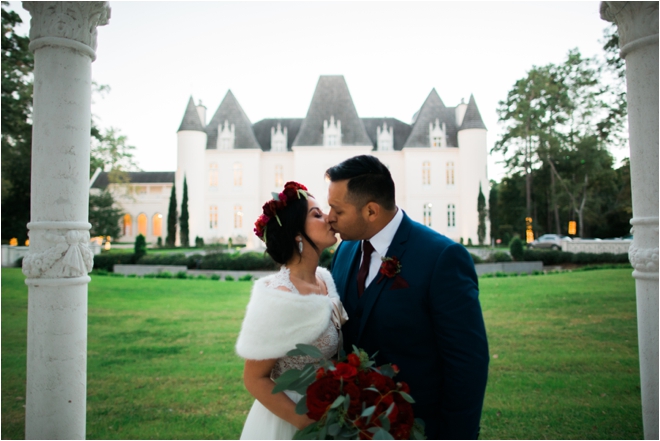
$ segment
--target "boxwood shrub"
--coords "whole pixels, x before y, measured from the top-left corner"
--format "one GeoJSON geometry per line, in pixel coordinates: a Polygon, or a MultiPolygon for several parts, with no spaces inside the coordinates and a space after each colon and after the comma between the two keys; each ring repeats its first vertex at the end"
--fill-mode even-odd
{"type": "Polygon", "coordinates": [[[618,254],[610,253],[586,253],[582,252],[578,253],[565,252],[556,250],[549,250],[545,251],[537,250],[524,250],[524,261],[542,261],[544,265],[558,265],[566,263],[583,264],[624,263],[628,263],[628,253],[623,253],[618,254]]]}

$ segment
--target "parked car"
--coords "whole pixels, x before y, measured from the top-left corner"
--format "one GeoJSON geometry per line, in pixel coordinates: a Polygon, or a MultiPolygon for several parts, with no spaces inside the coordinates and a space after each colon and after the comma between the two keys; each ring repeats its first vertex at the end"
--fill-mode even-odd
{"type": "Polygon", "coordinates": [[[567,236],[562,236],[555,234],[544,234],[532,242],[528,244],[528,248],[547,249],[560,250],[562,245],[562,240],[573,240],[567,236]]]}

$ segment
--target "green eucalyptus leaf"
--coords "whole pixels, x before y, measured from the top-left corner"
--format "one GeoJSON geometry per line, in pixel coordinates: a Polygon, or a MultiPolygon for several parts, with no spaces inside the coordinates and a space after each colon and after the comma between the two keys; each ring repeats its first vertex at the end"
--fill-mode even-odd
{"type": "Polygon", "coordinates": [[[327,431],[329,435],[334,436],[338,435],[341,429],[341,427],[338,423],[334,423],[330,425],[329,425],[327,431]]]}
{"type": "Polygon", "coordinates": [[[271,192],[271,194],[273,198],[273,200],[278,201],[280,200],[279,195],[279,193],[275,192],[271,192]]]}
{"type": "Polygon", "coordinates": [[[347,413],[348,412],[350,405],[350,396],[348,395],[346,395],[345,400],[343,404],[344,409],[347,413]]]}
{"type": "Polygon", "coordinates": [[[337,397],[330,407],[332,409],[334,409],[338,407],[344,402],[345,398],[345,397],[341,395],[337,397]]]}
{"type": "Polygon", "coordinates": [[[374,433],[381,429],[380,427],[370,427],[370,428],[366,430],[371,433],[374,433]]]}
{"type": "Polygon", "coordinates": [[[286,356],[309,356],[313,358],[323,358],[323,355],[319,349],[312,345],[302,344],[297,344],[295,349],[287,352],[286,356]]]}
{"type": "Polygon", "coordinates": [[[316,439],[320,439],[322,440],[326,439],[327,433],[327,425],[324,425],[321,429],[318,435],[318,438],[316,439]]]}
{"type": "Polygon", "coordinates": [[[415,400],[408,394],[404,392],[400,391],[397,392],[408,402],[411,403],[415,403],[415,400]]]}
{"type": "Polygon", "coordinates": [[[286,371],[279,377],[275,381],[276,385],[273,389],[272,394],[275,394],[288,389],[291,383],[295,382],[301,375],[301,371],[297,369],[291,369],[286,371]]]}
{"type": "Polygon", "coordinates": [[[295,408],[295,412],[300,415],[305,415],[308,411],[308,409],[306,403],[306,396],[303,396],[297,403],[295,408]]]}
{"type": "Polygon", "coordinates": [[[381,392],[377,389],[373,387],[367,387],[369,388],[365,388],[362,390],[366,390],[373,391],[379,393],[381,392]]]}
{"type": "Polygon", "coordinates": [[[367,417],[371,416],[374,412],[376,408],[376,406],[370,406],[368,407],[362,411],[361,416],[362,417],[367,417]]]}
{"type": "Polygon", "coordinates": [[[382,414],[378,416],[378,418],[381,422],[381,426],[384,430],[389,431],[390,429],[390,423],[389,419],[382,414]]]}
{"type": "Polygon", "coordinates": [[[277,214],[275,214],[275,217],[280,227],[282,226],[282,224],[277,214]]]}
{"type": "Polygon", "coordinates": [[[324,439],[319,436],[319,427],[318,422],[314,422],[305,428],[306,429],[296,431],[293,437],[294,440],[301,440],[320,439],[324,439]]]}
{"type": "Polygon", "coordinates": [[[395,404],[393,401],[386,411],[385,414],[386,417],[389,417],[394,408],[395,404]]]}
{"type": "Polygon", "coordinates": [[[390,433],[386,430],[382,428],[378,428],[378,429],[374,434],[373,438],[371,439],[378,440],[394,440],[394,439],[390,433]]]}
{"type": "Polygon", "coordinates": [[[381,374],[391,378],[395,376],[396,374],[394,370],[391,365],[392,364],[387,364],[383,365],[378,368],[381,374]]]}

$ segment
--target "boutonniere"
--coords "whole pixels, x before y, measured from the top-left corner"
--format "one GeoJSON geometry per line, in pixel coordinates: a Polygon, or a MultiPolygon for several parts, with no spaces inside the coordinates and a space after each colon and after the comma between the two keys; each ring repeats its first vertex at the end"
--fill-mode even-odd
{"type": "Polygon", "coordinates": [[[401,272],[402,265],[396,256],[390,257],[381,257],[382,262],[379,271],[380,277],[376,283],[380,283],[385,277],[390,278],[394,278],[394,281],[390,289],[391,290],[409,287],[408,283],[398,274],[401,272]]]}

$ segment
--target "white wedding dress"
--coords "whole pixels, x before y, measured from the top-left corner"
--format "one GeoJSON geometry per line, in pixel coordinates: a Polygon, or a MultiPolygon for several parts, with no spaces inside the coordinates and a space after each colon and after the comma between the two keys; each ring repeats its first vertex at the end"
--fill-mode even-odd
{"type": "MultiPolygon", "coordinates": [[[[255,400],[246,420],[240,439],[251,440],[278,439],[291,439],[296,431],[296,427],[278,417],[271,412],[257,400],[255,400]]],[[[346,314],[342,307],[332,281],[328,281],[329,273],[322,269],[317,271],[317,275],[323,279],[328,289],[327,301],[327,307],[331,310],[330,319],[326,328],[316,340],[310,343],[320,350],[325,358],[329,359],[336,355],[340,341],[340,331],[341,323],[347,319],[346,314]]],[[[277,359],[275,366],[271,373],[273,381],[289,369],[302,369],[307,364],[316,361],[309,356],[298,356],[292,357],[284,356],[277,359]]],[[[279,273],[268,277],[264,285],[273,289],[284,287],[295,294],[301,295],[290,280],[289,270],[283,266],[279,273]]],[[[294,391],[283,392],[296,404],[302,396],[294,391]]]]}

